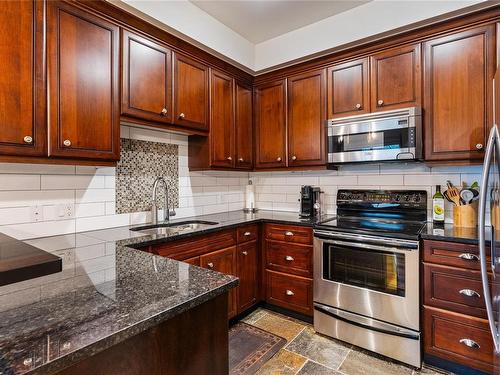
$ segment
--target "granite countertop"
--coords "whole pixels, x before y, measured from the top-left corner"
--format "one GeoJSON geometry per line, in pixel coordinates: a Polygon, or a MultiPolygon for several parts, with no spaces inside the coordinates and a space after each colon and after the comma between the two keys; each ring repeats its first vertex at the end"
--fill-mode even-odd
{"type": "Polygon", "coordinates": [[[162,235],[148,235],[130,230],[131,226],[27,240],[22,242],[63,258],[63,270],[58,273],[0,287],[0,374],[31,374],[52,373],[108,348],[159,323],[211,299],[237,285],[238,278],[155,255],[132,248],[212,232],[218,230],[261,221],[309,226],[314,226],[316,220],[301,220],[297,213],[266,211],[250,214],[237,211],[228,213],[208,215],[171,221],[202,220],[219,223],[201,230],[188,230],[162,235]]]}
{"type": "MultiPolygon", "coordinates": [[[[478,244],[479,233],[477,227],[471,228],[458,227],[451,224],[439,224],[427,223],[420,235],[422,239],[433,240],[462,243],[474,245],[478,244]]],[[[486,227],[486,239],[491,238],[491,227],[486,227]]]]}

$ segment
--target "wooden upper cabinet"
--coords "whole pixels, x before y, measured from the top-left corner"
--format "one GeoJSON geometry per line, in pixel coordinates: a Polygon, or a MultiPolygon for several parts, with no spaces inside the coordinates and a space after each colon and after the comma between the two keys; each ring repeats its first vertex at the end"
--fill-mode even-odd
{"type": "Polygon", "coordinates": [[[425,159],[429,161],[482,159],[488,130],[493,123],[492,112],[492,99],[493,86],[492,81],[495,71],[495,34],[494,25],[473,28],[468,30],[428,41],[424,43],[424,78],[425,140],[425,159]]]}
{"type": "Polygon", "coordinates": [[[174,118],[173,120],[176,125],[193,128],[205,131],[209,131],[209,67],[180,54],[174,53],[173,61],[174,65],[174,91],[173,96],[174,118]]]}
{"type": "Polygon", "coordinates": [[[211,150],[211,166],[218,167],[230,167],[234,166],[234,132],[233,87],[234,85],[232,77],[212,69],[211,72],[211,90],[210,121],[211,125],[210,134],[211,140],[210,144],[211,150]]]}
{"type": "Polygon", "coordinates": [[[1,1],[0,6],[0,59],[1,63],[0,78],[0,154],[32,156],[38,156],[46,153],[46,123],[44,115],[45,111],[45,76],[43,60],[43,3],[38,1],[1,1]]]}
{"type": "Polygon", "coordinates": [[[122,37],[122,114],[146,120],[158,122],[172,122],[171,96],[171,52],[168,48],[128,31],[122,30],[122,37]]]}
{"type": "Polygon", "coordinates": [[[253,169],[253,125],[252,102],[252,88],[248,86],[236,82],[235,89],[235,158],[236,156],[235,164],[236,168],[247,169],[253,169]]]}
{"type": "Polygon", "coordinates": [[[47,33],[49,100],[50,143],[49,155],[114,160],[119,159],[119,123],[120,119],[119,76],[119,28],[106,20],[84,11],[67,3],[50,0],[47,4],[47,33]]]}
{"type": "Polygon", "coordinates": [[[255,163],[257,168],[266,168],[285,167],[287,155],[286,138],[286,79],[281,80],[262,85],[256,88],[256,106],[255,110],[256,132],[256,159],[255,163]]]}
{"type": "MultiPolygon", "coordinates": [[[[219,272],[232,275],[236,275],[237,273],[236,245],[228,248],[212,252],[201,256],[200,261],[201,267],[210,269],[219,272]]],[[[236,288],[229,291],[228,304],[228,313],[229,319],[237,314],[237,292],[236,288]]]]}
{"type": "Polygon", "coordinates": [[[328,119],[366,113],[370,112],[369,72],[369,61],[367,57],[360,59],[340,64],[328,68],[327,75],[328,113],[328,119]]]}
{"type": "Polygon", "coordinates": [[[325,144],[326,98],[326,72],[324,69],[288,77],[288,166],[318,165],[325,164],[326,160],[325,144]]]}
{"type": "Polygon", "coordinates": [[[371,111],[380,111],[421,105],[421,61],[420,44],[412,45],[393,48],[376,54],[371,56],[370,60],[371,72],[371,111]]]}

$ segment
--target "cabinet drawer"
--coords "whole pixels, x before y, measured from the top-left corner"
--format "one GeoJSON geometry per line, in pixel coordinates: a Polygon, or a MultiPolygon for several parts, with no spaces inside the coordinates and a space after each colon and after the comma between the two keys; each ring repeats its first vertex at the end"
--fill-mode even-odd
{"type": "Polygon", "coordinates": [[[435,307],[442,308],[465,314],[486,318],[486,313],[481,280],[481,276],[479,271],[466,270],[452,267],[424,264],[424,304],[435,307]]]}
{"type": "Polygon", "coordinates": [[[312,245],[313,237],[312,229],[311,228],[296,226],[285,225],[275,224],[265,224],[265,237],[269,239],[297,243],[312,245]]]}
{"type": "Polygon", "coordinates": [[[433,241],[425,240],[424,245],[423,260],[426,262],[476,270],[480,270],[479,253],[479,246],[456,243],[439,241],[433,241]]]}
{"type": "Polygon", "coordinates": [[[200,266],[200,256],[196,256],[188,259],[183,260],[183,262],[193,265],[198,266],[200,266]]]}
{"type": "Polygon", "coordinates": [[[266,267],[273,270],[297,275],[307,277],[312,277],[312,247],[308,246],[292,244],[267,240],[265,247],[265,257],[266,267]]]}
{"type": "Polygon", "coordinates": [[[237,239],[238,243],[240,243],[250,241],[257,239],[258,235],[258,225],[256,224],[251,224],[253,225],[248,225],[237,228],[237,239]]]}
{"type": "Polygon", "coordinates": [[[467,366],[491,373],[493,369],[492,363],[493,355],[493,344],[488,322],[487,320],[428,307],[424,307],[424,351],[429,354],[467,366]],[[470,346],[466,345],[469,339],[469,344],[470,346]]]}
{"type": "Polygon", "coordinates": [[[310,279],[289,275],[268,270],[266,270],[266,302],[308,315],[312,315],[312,280],[310,279]]]}

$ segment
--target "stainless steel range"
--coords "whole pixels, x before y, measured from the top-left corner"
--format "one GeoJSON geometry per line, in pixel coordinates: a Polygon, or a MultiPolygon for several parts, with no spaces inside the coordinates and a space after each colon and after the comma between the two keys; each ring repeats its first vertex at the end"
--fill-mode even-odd
{"type": "Polygon", "coordinates": [[[427,216],[427,195],[425,191],[385,191],[339,190],[337,197],[337,218],[320,224],[314,229],[314,327],[317,332],[339,339],[418,367],[421,362],[419,303],[419,234],[425,224],[427,216]]]}

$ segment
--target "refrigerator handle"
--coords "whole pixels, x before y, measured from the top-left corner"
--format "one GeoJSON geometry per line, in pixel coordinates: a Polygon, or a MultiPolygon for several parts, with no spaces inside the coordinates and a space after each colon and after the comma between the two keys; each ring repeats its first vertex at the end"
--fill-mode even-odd
{"type": "Polygon", "coordinates": [[[479,222],[478,226],[479,232],[479,246],[480,254],[481,276],[483,288],[483,293],[485,301],[490,330],[492,335],[495,349],[495,352],[500,352],[500,340],[495,322],[487,271],[486,254],[485,223],[486,211],[487,195],[490,169],[493,158],[493,155],[497,153],[497,148],[499,145],[499,136],[497,127],[493,126],[490,132],[483,165],[483,173],[481,179],[479,202],[479,222]]]}

